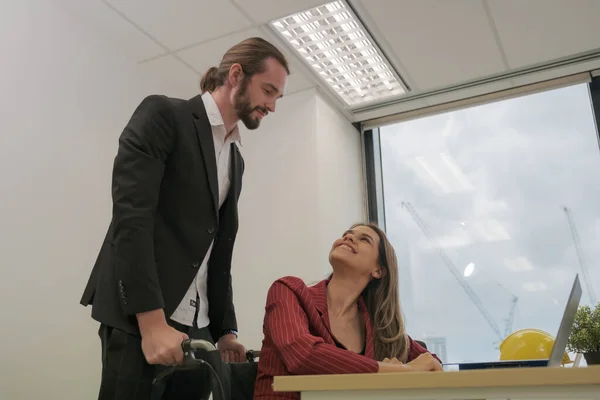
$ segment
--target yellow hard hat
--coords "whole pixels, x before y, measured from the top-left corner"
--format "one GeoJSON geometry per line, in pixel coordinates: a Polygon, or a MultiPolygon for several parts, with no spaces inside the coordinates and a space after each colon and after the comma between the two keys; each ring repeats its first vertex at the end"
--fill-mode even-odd
{"type": "MultiPolygon", "coordinates": [[[[500,345],[500,360],[526,360],[549,359],[551,354],[554,343],[554,337],[544,331],[537,329],[523,329],[514,332],[505,338],[500,345]]],[[[563,365],[572,363],[572,361],[565,351],[561,362],[563,365]]]]}

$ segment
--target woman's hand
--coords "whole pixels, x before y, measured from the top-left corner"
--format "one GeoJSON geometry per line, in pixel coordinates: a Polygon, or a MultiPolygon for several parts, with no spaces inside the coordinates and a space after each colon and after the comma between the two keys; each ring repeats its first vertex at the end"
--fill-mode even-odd
{"type": "Polygon", "coordinates": [[[378,363],[379,365],[378,373],[387,373],[406,372],[410,371],[410,367],[404,364],[395,357],[391,359],[386,358],[382,361],[378,363]]]}
{"type": "Polygon", "coordinates": [[[442,365],[429,353],[423,353],[412,361],[406,364],[403,363],[396,358],[391,358],[393,359],[386,358],[382,361],[378,363],[379,367],[378,373],[414,372],[435,371],[442,371],[442,365]]]}
{"type": "Polygon", "coordinates": [[[403,363],[399,361],[395,356],[394,358],[390,359],[389,358],[385,358],[382,362],[382,363],[397,364],[403,364],[403,363]]]}
{"type": "Polygon", "coordinates": [[[437,359],[434,358],[431,353],[422,353],[416,359],[406,364],[410,369],[414,371],[443,371],[442,366],[437,359]]]}

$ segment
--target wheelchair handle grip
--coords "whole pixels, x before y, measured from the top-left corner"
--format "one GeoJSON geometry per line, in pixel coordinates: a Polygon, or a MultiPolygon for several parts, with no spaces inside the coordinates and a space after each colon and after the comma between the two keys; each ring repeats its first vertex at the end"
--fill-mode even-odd
{"type": "Polygon", "coordinates": [[[187,339],[182,342],[182,348],[184,352],[187,352],[197,350],[216,351],[217,349],[215,345],[210,342],[206,340],[200,339],[187,339]]]}
{"type": "Polygon", "coordinates": [[[246,357],[248,361],[253,361],[255,357],[256,358],[260,357],[260,350],[248,350],[246,353],[246,357]]]}
{"type": "MultiPolygon", "coordinates": [[[[195,350],[203,350],[209,352],[213,352],[217,351],[216,346],[210,342],[206,340],[200,339],[186,339],[181,344],[184,355],[184,364],[188,364],[190,365],[194,364],[197,360],[195,356],[195,350]]],[[[246,353],[246,361],[253,362],[255,358],[260,357],[260,350],[248,350],[246,353]]]]}

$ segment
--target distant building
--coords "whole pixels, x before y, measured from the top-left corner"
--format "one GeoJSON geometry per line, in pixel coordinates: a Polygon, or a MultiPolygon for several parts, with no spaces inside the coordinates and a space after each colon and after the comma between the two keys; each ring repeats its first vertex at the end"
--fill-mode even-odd
{"type": "Polygon", "coordinates": [[[434,336],[430,336],[432,337],[427,337],[423,340],[427,345],[428,350],[433,353],[437,355],[443,362],[448,362],[447,355],[447,344],[446,337],[434,336]]]}

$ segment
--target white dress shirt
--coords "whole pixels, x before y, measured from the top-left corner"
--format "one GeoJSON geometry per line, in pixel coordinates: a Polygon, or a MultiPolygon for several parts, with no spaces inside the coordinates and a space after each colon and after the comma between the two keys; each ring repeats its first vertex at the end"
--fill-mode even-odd
{"type": "MultiPolygon", "coordinates": [[[[237,125],[226,140],[227,133],[224,124],[222,116],[211,94],[207,92],[201,96],[211,125],[215,150],[218,181],[218,191],[219,209],[225,201],[230,185],[230,163],[231,143],[240,141],[240,135],[237,125]]],[[[207,275],[208,261],[212,251],[214,240],[209,247],[207,252],[195,278],[181,302],[170,318],[179,323],[188,326],[193,326],[196,304],[197,294],[199,299],[199,310],[197,320],[197,326],[200,328],[209,326],[207,288],[207,275]]]]}

